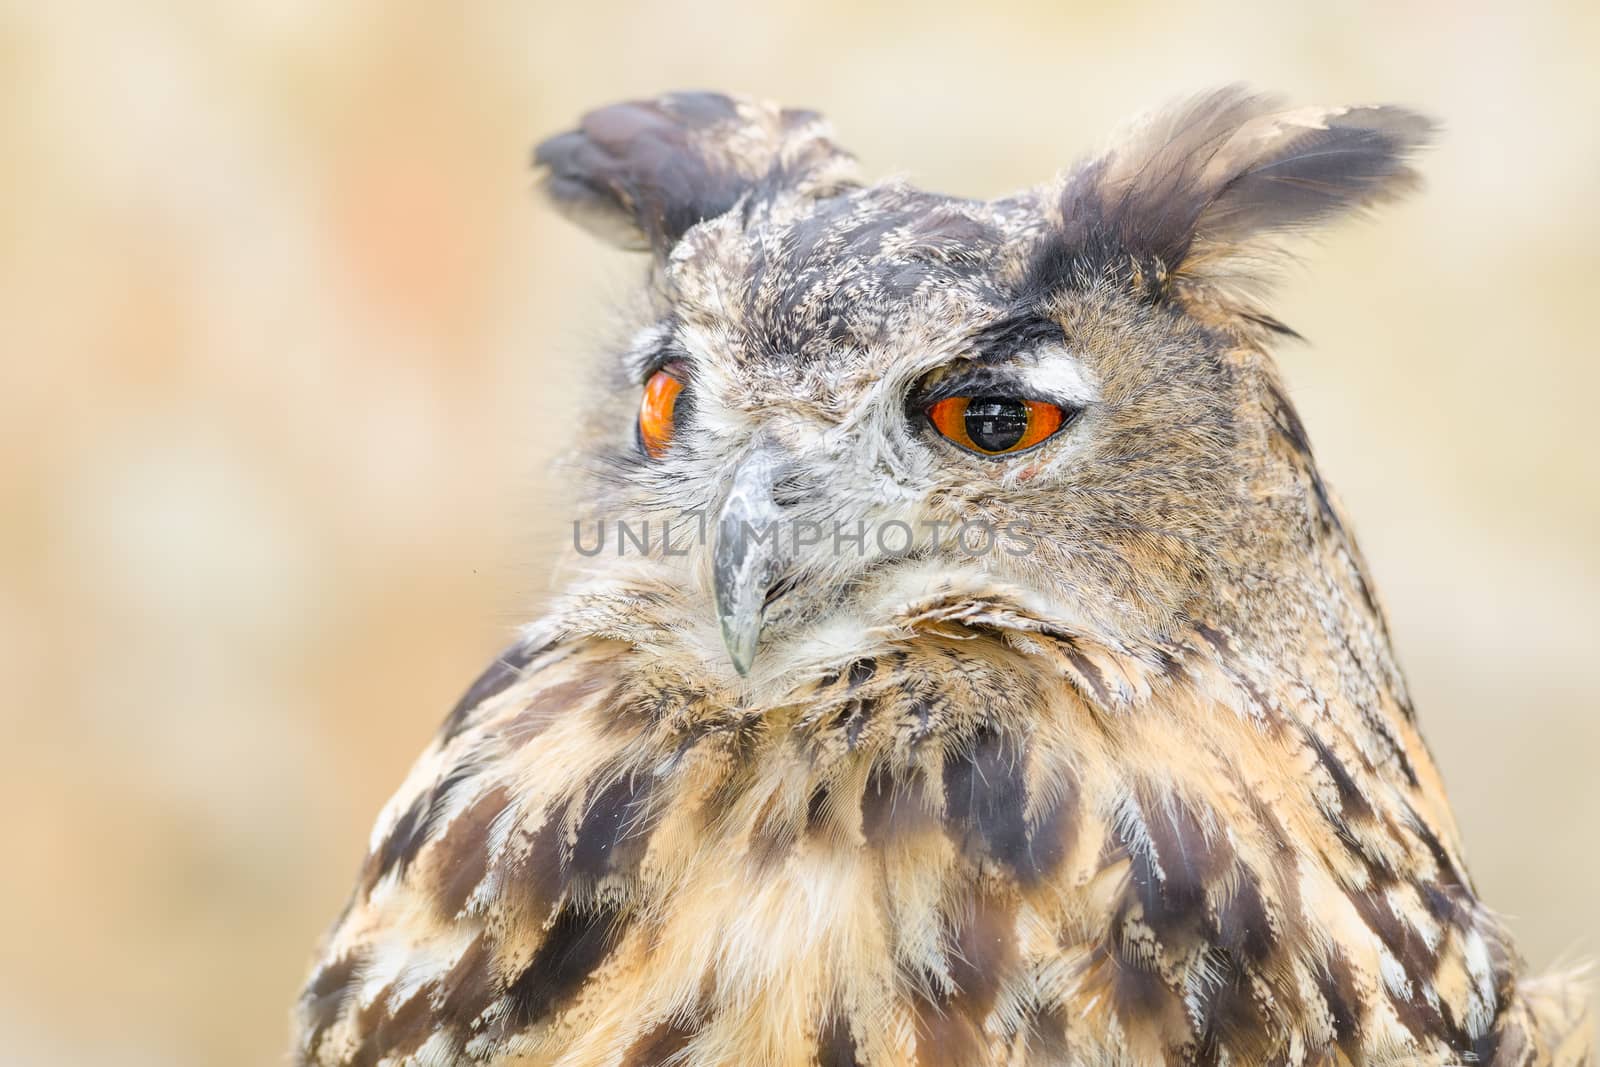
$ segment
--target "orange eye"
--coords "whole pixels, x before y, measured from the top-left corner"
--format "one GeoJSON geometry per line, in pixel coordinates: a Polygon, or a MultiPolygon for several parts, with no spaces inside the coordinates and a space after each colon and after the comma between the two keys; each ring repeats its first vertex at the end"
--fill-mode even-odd
{"type": "Polygon", "coordinates": [[[959,396],[937,401],[927,409],[928,418],[943,436],[964,448],[982,455],[1001,455],[1024,451],[1046,440],[1058,431],[1068,418],[1068,412],[1059,406],[1046,402],[1006,397],[971,397],[959,396]]]}
{"type": "Polygon", "coordinates": [[[683,388],[683,382],[665,370],[657,370],[646,383],[638,418],[638,431],[640,443],[647,454],[653,458],[661,458],[670,443],[675,427],[674,415],[677,399],[683,388]]]}

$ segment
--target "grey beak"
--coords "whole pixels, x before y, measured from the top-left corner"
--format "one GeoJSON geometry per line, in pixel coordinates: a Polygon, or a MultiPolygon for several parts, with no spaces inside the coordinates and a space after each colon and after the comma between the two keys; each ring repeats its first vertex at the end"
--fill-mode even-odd
{"type": "Polygon", "coordinates": [[[739,466],[718,519],[712,560],[715,603],[724,642],[737,673],[746,676],[754,660],[763,624],[767,593],[782,571],[780,511],[771,491],[781,468],[779,458],[769,447],[756,447],[739,466]]]}

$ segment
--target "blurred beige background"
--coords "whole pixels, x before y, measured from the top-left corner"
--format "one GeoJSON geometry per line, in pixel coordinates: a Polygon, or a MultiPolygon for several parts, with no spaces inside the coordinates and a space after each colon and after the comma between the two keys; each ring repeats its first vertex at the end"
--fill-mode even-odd
{"type": "Polygon", "coordinates": [[[673,87],[738,88],[825,110],[871,172],[905,171],[939,190],[991,196],[1041,178],[1097,144],[1125,114],[1218,82],[1245,80],[1307,102],[1399,100],[1443,117],[1449,136],[1426,161],[1431,193],[1321,242],[1277,306],[1312,342],[1282,353],[1327,472],[1346,497],[1389,603],[1429,735],[1452,789],[1481,890],[1508,914],[1535,966],[1600,955],[1600,724],[1595,667],[1600,490],[1595,329],[1600,11],[1593,3],[1470,16],[1451,3],[1140,7],[1126,15],[1098,3],[807,3],[780,10],[746,3],[322,4],[302,0],[154,5],[16,2],[0,6],[0,705],[5,740],[0,778],[0,1046],[19,1064],[272,1064],[282,1060],[287,1010],[313,942],[343,901],[373,815],[450,704],[515,624],[536,610],[564,514],[548,483],[597,325],[639,265],[595,246],[531,198],[527,148],[590,105],[673,87]]]}

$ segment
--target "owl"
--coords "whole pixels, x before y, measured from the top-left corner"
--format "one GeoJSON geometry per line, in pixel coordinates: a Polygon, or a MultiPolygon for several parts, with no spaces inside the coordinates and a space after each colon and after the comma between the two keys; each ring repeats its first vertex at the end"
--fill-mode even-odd
{"type": "Polygon", "coordinates": [[[1260,305],[1286,240],[1409,191],[1432,123],[1398,106],[1283,109],[1273,100],[1227,87],[1141,120],[1102,154],[1039,186],[992,202],[934,194],[897,179],[869,184],[817,114],[714,93],[682,93],[597,109],[535,151],[543,190],[558,210],[612,243],[644,253],[639,299],[621,319],[575,466],[582,485],[565,588],[465,693],[378,819],[351,899],[326,938],[294,1012],[300,1064],[751,1065],[1572,1065],[1591,1062],[1583,989],[1568,976],[1526,977],[1502,921],[1476,896],[1440,777],[1424,742],[1367,568],[1268,351],[1293,332],[1260,305]]]}

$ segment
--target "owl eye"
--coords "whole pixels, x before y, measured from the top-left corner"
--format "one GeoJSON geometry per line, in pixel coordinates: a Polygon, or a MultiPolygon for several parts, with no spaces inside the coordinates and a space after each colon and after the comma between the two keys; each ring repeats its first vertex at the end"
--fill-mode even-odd
{"type": "Polygon", "coordinates": [[[637,429],[639,443],[644,452],[652,458],[660,458],[669,446],[675,429],[675,412],[679,395],[683,388],[683,381],[665,368],[654,372],[646,383],[639,411],[637,429]]]}
{"type": "Polygon", "coordinates": [[[1038,445],[1059,431],[1069,417],[1069,411],[1053,403],[1002,396],[957,396],[939,400],[926,409],[929,419],[940,434],[960,446],[976,453],[991,456],[1017,453],[1038,445]]]}

